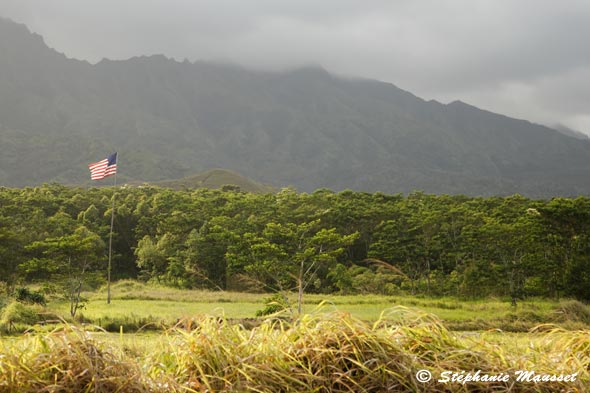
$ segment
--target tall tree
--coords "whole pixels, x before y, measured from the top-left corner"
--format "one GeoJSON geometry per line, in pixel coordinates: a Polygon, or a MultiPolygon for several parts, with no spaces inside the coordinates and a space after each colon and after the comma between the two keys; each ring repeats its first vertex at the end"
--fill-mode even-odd
{"type": "Polygon", "coordinates": [[[27,275],[41,275],[51,280],[55,280],[61,284],[70,302],[70,313],[73,318],[80,307],[82,286],[90,279],[96,279],[96,275],[104,275],[97,269],[99,262],[104,260],[105,245],[99,236],[81,225],[71,234],[35,242],[28,246],[27,250],[39,256],[20,265],[20,269],[27,275]]]}

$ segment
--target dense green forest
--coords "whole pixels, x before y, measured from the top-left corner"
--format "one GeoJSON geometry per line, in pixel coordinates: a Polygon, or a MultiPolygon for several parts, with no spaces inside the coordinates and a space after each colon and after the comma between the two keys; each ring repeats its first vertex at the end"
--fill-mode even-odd
{"type": "Polygon", "coordinates": [[[477,198],[462,196],[432,195],[416,192],[406,196],[346,191],[337,193],[324,189],[308,194],[286,188],[277,193],[252,194],[227,185],[223,190],[200,189],[177,191],[152,186],[113,188],[71,188],[51,183],[41,187],[20,189],[0,188],[0,278],[7,293],[22,285],[37,284],[47,291],[64,291],[71,296],[86,288],[98,287],[106,281],[109,234],[113,194],[116,208],[113,242],[113,279],[138,278],[177,287],[248,291],[296,290],[319,293],[358,293],[446,295],[465,297],[499,296],[515,301],[529,296],[590,298],[590,197],[556,198],[546,201],[528,199],[520,196],[477,198]]]}

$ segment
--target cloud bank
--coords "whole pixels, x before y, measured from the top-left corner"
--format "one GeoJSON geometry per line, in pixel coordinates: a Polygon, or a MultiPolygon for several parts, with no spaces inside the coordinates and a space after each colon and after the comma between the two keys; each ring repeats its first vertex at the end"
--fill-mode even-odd
{"type": "Polygon", "coordinates": [[[393,83],[424,98],[447,102],[459,99],[488,110],[549,125],[560,123],[590,134],[590,53],[587,49],[587,39],[590,35],[590,2],[583,0],[560,2],[544,0],[377,0],[368,2],[347,0],[252,1],[234,0],[205,1],[201,0],[118,1],[112,0],[1,0],[0,15],[25,24],[33,31],[43,35],[49,45],[71,57],[96,62],[103,58],[122,59],[145,54],[162,54],[177,59],[225,61],[256,68],[276,70],[317,63],[334,73],[377,79],[393,83]]]}

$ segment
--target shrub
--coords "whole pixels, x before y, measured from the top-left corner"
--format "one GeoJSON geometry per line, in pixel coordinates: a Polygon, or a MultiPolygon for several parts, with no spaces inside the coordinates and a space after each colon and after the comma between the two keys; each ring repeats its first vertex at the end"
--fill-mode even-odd
{"type": "Polygon", "coordinates": [[[131,315],[119,317],[104,317],[95,322],[103,329],[108,332],[119,332],[121,328],[126,332],[133,332],[151,330],[158,330],[162,329],[163,323],[161,320],[153,316],[141,317],[131,314],[131,315]]]}
{"type": "Polygon", "coordinates": [[[40,314],[41,310],[38,305],[26,305],[17,301],[12,301],[3,311],[0,320],[0,330],[9,331],[17,324],[32,325],[44,319],[40,314]]]}
{"type": "MultiPolygon", "coordinates": [[[[147,289],[146,283],[135,281],[137,280],[131,280],[127,279],[125,280],[121,280],[112,284],[110,290],[122,293],[135,292],[147,289]]],[[[101,288],[101,290],[105,290],[105,288],[101,288]]]]}
{"type": "Polygon", "coordinates": [[[272,296],[264,299],[265,306],[262,310],[257,310],[255,315],[258,317],[270,315],[279,313],[289,309],[290,307],[285,298],[281,293],[277,293],[272,296]]]}
{"type": "Polygon", "coordinates": [[[16,289],[15,296],[16,300],[23,303],[46,305],[46,299],[44,295],[40,292],[32,291],[25,287],[21,287],[16,289]]]}
{"type": "Polygon", "coordinates": [[[397,284],[400,280],[399,277],[389,272],[374,272],[369,269],[365,269],[363,272],[352,277],[352,285],[355,291],[365,294],[395,295],[399,293],[399,289],[397,284]]]}
{"type": "Polygon", "coordinates": [[[576,300],[561,301],[558,311],[557,309],[558,316],[559,315],[557,319],[563,321],[567,321],[582,322],[588,324],[590,323],[590,307],[576,300]]]}

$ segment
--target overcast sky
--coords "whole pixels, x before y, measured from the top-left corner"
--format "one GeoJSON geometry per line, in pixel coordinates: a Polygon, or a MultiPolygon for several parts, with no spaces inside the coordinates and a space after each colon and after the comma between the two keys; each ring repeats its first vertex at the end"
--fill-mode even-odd
{"type": "Polygon", "coordinates": [[[549,125],[560,123],[590,135],[590,0],[300,0],[210,0],[0,0],[0,15],[25,24],[33,31],[42,35],[47,44],[70,57],[96,62],[103,58],[122,59],[144,54],[162,54],[176,59],[228,61],[255,68],[276,69],[313,64],[320,65],[333,73],[379,79],[390,82],[423,98],[447,102],[461,100],[484,109],[549,125]]]}

